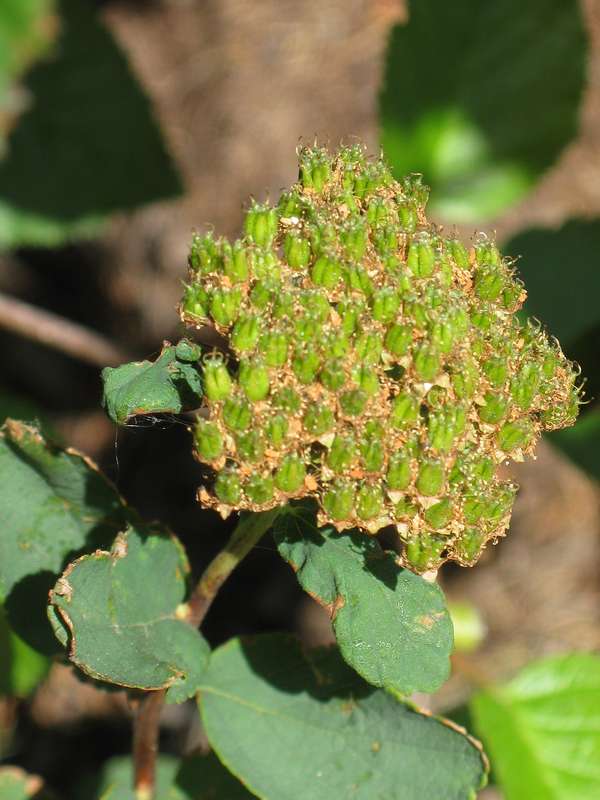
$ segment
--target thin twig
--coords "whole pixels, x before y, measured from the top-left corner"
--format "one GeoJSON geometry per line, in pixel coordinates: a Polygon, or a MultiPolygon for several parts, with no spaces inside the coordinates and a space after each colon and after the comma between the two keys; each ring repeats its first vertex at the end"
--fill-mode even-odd
{"type": "Polygon", "coordinates": [[[86,327],[73,322],[61,316],[39,308],[10,296],[0,293],[0,326],[29,339],[36,341],[98,366],[114,366],[132,360],[129,355],[103,336],[86,327]]]}
{"type": "MultiPolygon", "coordinates": [[[[196,628],[200,626],[220,588],[231,573],[270,528],[281,509],[277,508],[269,511],[246,515],[241,518],[225,548],[218,553],[203,573],[188,602],[189,610],[187,621],[196,628]]],[[[134,721],[134,787],[137,800],[154,800],[155,769],[158,746],[160,716],[165,697],[165,690],[147,692],[140,702],[134,721]]]]}

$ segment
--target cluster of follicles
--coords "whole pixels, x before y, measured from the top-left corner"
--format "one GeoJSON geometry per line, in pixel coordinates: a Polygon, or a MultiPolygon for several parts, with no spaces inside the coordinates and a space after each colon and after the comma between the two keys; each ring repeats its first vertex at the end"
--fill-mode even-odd
{"type": "Polygon", "coordinates": [[[195,427],[195,455],[211,468],[212,479],[199,492],[200,500],[225,516],[234,510],[263,511],[297,498],[314,497],[319,507],[319,524],[374,533],[393,525],[404,543],[402,562],[413,571],[425,572],[450,559],[467,566],[474,563],[487,542],[496,540],[507,528],[517,486],[498,475],[501,464],[530,455],[541,432],[573,424],[580,404],[576,370],[538,324],[516,316],[526,296],[523,287],[493,241],[481,235],[468,247],[429,222],[424,214],[428,191],[415,176],[396,182],[382,159],[368,159],[362,147],[351,146],[332,156],[318,147],[301,149],[299,181],[274,205],[253,203],[246,212],[243,237],[233,243],[210,235],[194,237],[189,258],[190,274],[180,312],[185,323],[198,328],[210,326],[225,338],[225,352],[206,352],[203,362],[205,408],[195,427]]]}

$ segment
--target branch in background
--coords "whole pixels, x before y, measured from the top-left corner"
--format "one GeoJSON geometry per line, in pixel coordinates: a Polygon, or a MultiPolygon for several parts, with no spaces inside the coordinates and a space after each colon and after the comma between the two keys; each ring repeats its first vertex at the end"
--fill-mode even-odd
{"type": "Polygon", "coordinates": [[[12,297],[0,293],[0,327],[27,338],[56,349],[89,363],[102,367],[116,365],[131,360],[131,356],[101,335],[85,327],[53,313],[36,307],[12,297]]]}

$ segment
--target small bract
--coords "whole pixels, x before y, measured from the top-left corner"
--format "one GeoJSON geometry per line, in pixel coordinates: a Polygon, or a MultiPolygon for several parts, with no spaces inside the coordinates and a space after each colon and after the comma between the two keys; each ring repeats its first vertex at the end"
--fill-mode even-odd
{"type": "Polygon", "coordinates": [[[526,295],[510,261],[501,256],[494,241],[480,234],[469,247],[428,221],[425,212],[428,191],[417,175],[396,182],[382,159],[369,159],[357,144],[331,155],[320,147],[300,149],[300,180],[273,205],[253,203],[247,212],[242,239],[232,244],[211,234],[193,237],[189,262],[189,281],[180,309],[183,322],[193,327],[211,326],[228,339],[233,358],[205,355],[205,397],[207,418],[198,422],[195,438],[196,456],[214,470],[214,481],[199,492],[201,501],[226,515],[237,509],[266,510],[295,498],[314,497],[319,505],[319,522],[341,530],[358,528],[373,534],[393,524],[404,543],[403,564],[417,573],[433,569],[449,558],[466,566],[475,563],[487,542],[505,534],[517,486],[498,477],[499,464],[531,455],[541,432],[574,424],[580,401],[576,370],[537,322],[516,317],[526,295]]]}

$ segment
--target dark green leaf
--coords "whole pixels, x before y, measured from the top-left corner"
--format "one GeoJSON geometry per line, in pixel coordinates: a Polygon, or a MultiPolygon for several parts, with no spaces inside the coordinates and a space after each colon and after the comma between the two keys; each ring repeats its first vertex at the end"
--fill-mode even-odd
{"type": "Polygon", "coordinates": [[[55,59],[34,67],[27,80],[27,88],[35,101],[19,122],[8,142],[8,156],[0,166],[0,246],[30,245],[55,246],[66,239],[93,234],[107,214],[177,195],[181,189],[180,182],[149,108],[148,100],[131,73],[125,57],[110,34],[98,20],[91,2],[80,0],[60,0],[61,31],[55,59]]]}
{"type": "Polygon", "coordinates": [[[111,419],[118,424],[122,424],[132,417],[142,414],[171,412],[177,413],[185,409],[197,407],[201,403],[202,387],[200,373],[196,362],[200,355],[199,347],[183,340],[176,346],[166,345],[155,362],[146,361],[129,363],[116,368],[105,368],[101,374],[104,382],[103,405],[111,419]]]}
{"type": "Polygon", "coordinates": [[[374,690],[346,666],[334,648],[304,653],[296,640],[286,635],[267,635],[231,641],[214,652],[200,688],[200,708],[210,742],[222,760],[262,800],[329,800],[336,798],[403,800],[463,800],[474,799],[478,789],[485,783],[485,769],[482,755],[475,742],[438,719],[423,715],[382,690],[374,690]]]}
{"type": "Polygon", "coordinates": [[[526,310],[547,325],[565,348],[579,337],[600,324],[600,221],[571,220],[559,230],[533,229],[518,235],[503,246],[503,251],[508,255],[521,257],[517,265],[527,290],[526,310]]]}
{"type": "Polygon", "coordinates": [[[44,678],[50,667],[49,659],[29,647],[9,626],[3,609],[0,605],[0,695],[5,695],[24,698],[28,696],[44,678]]]}
{"type": "Polygon", "coordinates": [[[317,530],[312,510],[305,507],[294,507],[276,519],[274,533],[280,553],[293,567],[303,588],[328,610],[343,658],[366,680],[374,685],[409,694],[415,691],[433,692],[448,678],[449,658],[453,642],[452,624],[441,589],[396,564],[393,554],[385,553],[375,539],[358,532],[340,534],[329,528],[317,530]]]}
{"type": "Polygon", "coordinates": [[[0,767],[0,800],[53,800],[53,797],[44,789],[42,779],[37,776],[28,774],[18,767],[7,766],[5,767],[0,767]]]}
{"type": "Polygon", "coordinates": [[[72,450],[63,450],[46,441],[36,427],[9,419],[0,430],[0,507],[2,511],[2,527],[0,531],[0,601],[4,602],[12,626],[28,643],[43,651],[56,652],[56,645],[45,615],[48,592],[69,558],[81,550],[107,546],[126,524],[127,510],[115,489],[90,460],[72,450]]]}
{"type": "MultiPolygon", "coordinates": [[[[157,764],[156,800],[250,800],[254,797],[223,767],[214,754],[203,756],[194,756],[181,761],[168,755],[160,755],[157,764]]],[[[102,776],[93,789],[88,785],[83,786],[80,796],[82,800],[96,799],[101,800],[137,800],[131,787],[132,779],[132,763],[130,759],[118,757],[110,760],[103,768],[102,776]]]]}
{"type": "Polygon", "coordinates": [[[596,800],[600,783],[600,657],[591,654],[575,653],[550,658],[530,664],[513,680],[505,686],[480,692],[473,698],[471,706],[476,726],[489,748],[495,773],[508,800],[596,800]]]}
{"type": "Polygon", "coordinates": [[[584,83],[587,43],[579,0],[497,0],[491,4],[475,0],[412,0],[408,24],[396,27],[390,41],[381,105],[382,139],[384,151],[397,175],[420,171],[432,189],[432,209],[452,220],[471,221],[493,216],[526,193],[545,169],[552,164],[577,130],[579,107],[584,83]]]}
{"type": "Polygon", "coordinates": [[[110,552],[100,551],[81,557],[69,565],[49,595],[55,612],[50,614],[57,636],[62,644],[68,644],[69,659],[93,678],[128,687],[144,689],[168,688],[167,702],[181,702],[194,694],[209,657],[209,647],[199,632],[185,621],[188,610],[185,600],[189,567],[183,548],[175,538],[156,529],[129,528],[126,532],[118,535],[110,552]]]}

